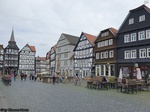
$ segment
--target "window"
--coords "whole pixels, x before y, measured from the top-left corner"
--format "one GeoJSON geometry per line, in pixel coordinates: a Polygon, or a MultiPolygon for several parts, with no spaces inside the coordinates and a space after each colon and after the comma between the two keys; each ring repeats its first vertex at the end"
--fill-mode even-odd
{"type": "Polygon", "coordinates": [[[113,51],[109,51],[109,57],[112,58],[114,57],[114,51],[112,50],[113,51]]]}
{"type": "Polygon", "coordinates": [[[132,33],[131,36],[131,41],[136,41],[136,33],[132,33]]]}
{"type": "Polygon", "coordinates": [[[150,57],[150,48],[147,48],[147,57],[150,57]]]}
{"type": "Polygon", "coordinates": [[[134,18],[130,18],[132,19],[129,19],[129,25],[134,23],[134,18]]]}
{"type": "Polygon", "coordinates": [[[67,65],[67,60],[64,60],[64,65],[67,65]]]}
{"type": "Polygon", "coordinates": [[[96,53],[96,59],[99,59],[99,53],[96,53]]]}
{"type": "Polygon", "coordinates": [[[126,51],[125,52],[125,59],[130,59],[130,51],[128,50],[126,51]]]}
{"type": "Polygon", "coordinates": [[[145,38],[145,33],[146,32],[142,31],[138,33],[138,39],[140,40],[144,40],[145,38]]]}
{"type": "Polygon", "coordinates": [[[131,50],[131,59],[135,59],[136,57],[136,50],[131,50]]]}
{"type": "Polygon", "coordinates": [[[140,52],[139,57],[141,58],[145,58],[146,56],[146,49],[140,49],[139,52],[140,50],[139,54],[140,52]]]}
{"type": "Polygon", "coordinates": [[[146,39],[150,39],[150,30],[146,30],[146,39]]]}
{"type": "Polygon", "coordinates": [[[105,46],[108,46],[108,40],[105,40],[105,46]]]}
{"type": "Polygon", "coordinates": [[[101,59],[105,58],[104,57],[104,52],[101,52],[101,59]]]}
{"type": "Polygon", "coordinates": [[[124,36],[124,43],[130,42],[129,34],[125,35],[124,36]]]}
{"type": "Polygon", "coordinates": [[[113,43],[113,39],[109,39],[109,45],[112,45],[113,43]]]}
{"type": "Polygon", "coordinates": [[[145,21],[145,15],[143,15],[139,17],[139,22],[145,21]]]}
{"type": "Polygon", "coordinates": [[[101,42],[98,42],[97,46],[98,48],[101,47],[101,42]]]}
{"type": "Polygon", "coordinates": [[[104,41],[101,42],[101,47],[104,47],[105,45],[104,41]]]}
{"type": "Polygon", "coordinates": [[[105,58],[108,58],[108,51],[106,51],[105,54],[105,58]]]}
{"type": "Polygon", "coordinates": [[[61,52],[61,48],[59,46],[58,51],[59,52],[61,52]]]}
{"type": "Polygon", "coordinates": [[[108,36],[109,34],[108,30],[107,32],[102,33],[101,36],[102,37],[108,36]]]}

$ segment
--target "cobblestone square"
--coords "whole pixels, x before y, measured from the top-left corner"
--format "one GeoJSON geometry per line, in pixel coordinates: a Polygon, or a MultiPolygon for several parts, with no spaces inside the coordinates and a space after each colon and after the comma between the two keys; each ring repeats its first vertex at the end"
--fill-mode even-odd
{"type": "Polygon", "coordinates": [[[85,83],[80,86],[76,86],[71,83],[69,84],[56,84],[54,85],[46,83],[32,81],[28,80],[24,81],[21,82],[19,78],[14,82],[13,80],[11,86],[7,86],[0,82],[0,108],[7,108],[18,109],[22,108],[25,109],[29,109],[29,112],[149,112],[150,110],[150,92],[140,92],[136,94],[126,94],[118,92],[117,91],[116,89],[104,90],[93,90],[85,88],[85,83]]]}

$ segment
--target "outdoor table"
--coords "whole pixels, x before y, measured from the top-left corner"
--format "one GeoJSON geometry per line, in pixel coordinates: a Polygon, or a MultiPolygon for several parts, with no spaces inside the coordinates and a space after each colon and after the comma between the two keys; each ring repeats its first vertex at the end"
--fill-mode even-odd
{"type": "Polygon", "coordinates": [[[93,81],[88,81],[87,84],[87,88],[91,88],[93,81]]]}
{"type": "Polygon", "coordinates": [[[135,90],[137,94],[138,88],[138,84],[125,84],[125,85],[121,87],[121,91],[121,92],[128,93],[129,93],[130,90],[133,94],[135,90]],[[122,90],[123,88],[124,90],[123,92],[122,90]]]}
{"type": "Polygon", "coordinates": [[[110,83],[108,82],[100,82],[100,86],[99,84],[100,88],[100,89],[104,89],[104,88],[108,90],[110,83]]]}

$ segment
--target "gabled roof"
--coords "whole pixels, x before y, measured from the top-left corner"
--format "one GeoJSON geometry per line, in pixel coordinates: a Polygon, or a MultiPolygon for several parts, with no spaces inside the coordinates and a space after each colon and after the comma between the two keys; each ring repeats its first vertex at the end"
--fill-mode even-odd
{"type": "Polygon", "coordinates": [[[71,45],[76,45],[79,39],[79,37],[67,34],[63,33],[61,34],[64,35],[71,45]]]}
{"type": "Polygon", "coordinates": [[[35,47],[36,46],[31,46],[28,44],[27,44],[18,52],[20,52],[26,47],[28,47],[32,52],[36,52],[35,47]]]}
{"type": "Polygon", "coordinates": [[[144,4],[136,8],[129,11],[129,12],[133,12],[138,10],[144,8],[150,13],[150,8],[148,7],[144,4]]]}
{"type": "Polygon", "coordinates": [[[118,30],[112,27],[105,29],[101,31],[100,32],[97,37],[95,41],[96,42],[98,38],[99,40],[99,36],[100,36],[102,32],[104,32],[108,30],[116,37],[118,32],[118,30]]]}
{"type": "Polygon", "coordinates": [[[94,43],[95,39],[96,41],[96,36],[94,36],[90,34],[83,32],[83,33],[94,47],[95,44],[94,43]]]}
{"type": "Polygon", "coordinates": [[[35,46],[29,46],[32,52],[36,52],[35,46]]]}
{"type": "Polygon", "coordinates": [[[116,36],[118,32],[118,30],[112,27],[108,29],[114,34],[112,35],[116,36]]]}
{"type": "Polygon", "coordinates": [[[79,39],[78,40],[78,41],[73,51],[75,51],[76,47],[77,49],[78,43],[80,42],[80,38],[82,37],[83,34],[87,39],[88,41],[89,39],[89,41],[94,48],[95,44],[94,42],[96,38],[97,37],[90,34],[83,32],[82,32],[79,39]]]}

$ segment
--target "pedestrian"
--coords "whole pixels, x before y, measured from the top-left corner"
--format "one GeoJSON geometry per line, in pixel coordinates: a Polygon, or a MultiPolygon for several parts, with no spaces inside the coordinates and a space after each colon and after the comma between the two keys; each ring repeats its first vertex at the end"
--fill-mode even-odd
{"type": "Polygon", "coordinates": [[[15,73],[14,77],[14,81],[16,81],[17,73],[15,73]]]}
{"type": "Polygon", "coordinates": [[[24,81],[26,81],[27,74],[24,74],[24,81]]]}
{"type": "Polygon", "coordinates": [[[32,73],[32,80],[34,80],[34,75],[32,73]]]}
{"type": "Polygon", "coordinates": [[[59,75],[59,81],[60,85],[62,82],[62,77],[63,76],[59,75]]]}
{"type": "Polygon", "coordinates": [[[52,78],[53,80],[53,86],[55,83],[56,78],[54,74],[52,78]]]}
{"type": "Polygon", "coordinates": [[[37,78],[37,74],[34,75],[34,79],[36,82],[37,78]]]}
{"type": "Polygon", "coordinates": [[[79,85],[81,85],[82,79],[82,75],[79,75],[79,85]]]}
{"type": "Polygon", "coordinates": [[[22,73],[20,74],[21,78],[21,82],[23,80],[24,76],[24,74],[22,73]]]}

